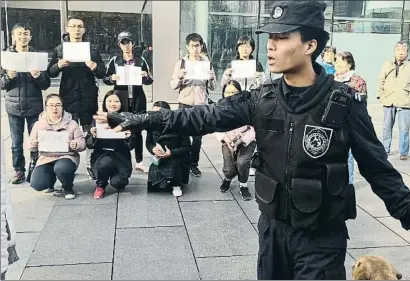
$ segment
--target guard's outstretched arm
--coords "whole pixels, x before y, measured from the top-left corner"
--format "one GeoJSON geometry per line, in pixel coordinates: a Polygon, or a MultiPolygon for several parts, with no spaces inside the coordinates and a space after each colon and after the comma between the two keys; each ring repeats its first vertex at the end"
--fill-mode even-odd
{"type": "Polygon", "coordinates": [[[192,136],[203,135],[219,131],[228,131],[246,125],[253,125],[254,100],[253,95],[248,92],[244,92],[222,100],[217,103],[210,105],[199,105],[188,109],[170,110],[162,109],[158,111],[149,112],[145,114],[119,113],[112,113],[108,114],[108,120],[111,125],[120,125],[122,130],[137,129],[152,129],[161,131],[165,133],[175,133],[192,136]]]}

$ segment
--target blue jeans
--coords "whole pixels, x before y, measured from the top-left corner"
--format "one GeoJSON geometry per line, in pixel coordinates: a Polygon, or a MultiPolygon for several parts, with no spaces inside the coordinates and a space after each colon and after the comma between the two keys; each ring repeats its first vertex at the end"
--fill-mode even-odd
{"type": "Polygon", "coordinates": [[[399,129],[399,147],[400,155],[409,155],[409,140],[410,118],[410,108],[399,108],[397,112],[398,123],[399,129]]]}
{"type": "Polygon", "coordinates": [[[354,182],[354,160],[353,155],[351,150],[349,150],[348,159],[348,164],[349,180],[349,184],[353,184],[354,182]]]}
{"type": "Polygon", "coordinates": [[[31,187],[37,191],[41,191],[46,189],[53,188],[56,182],[57,177],[61,183],[64,190],[72,190],[75,174],[77,167],[74,162],[70,159],[66,158],[62,158],[55,161],[35,167],[34,171],[33,171],[30,183],[31,187]]]}
{"type": "Polygon", "coordinates": [[[397,110],[397,108],[393,106],[389,107],[385,106],[383,108],[384,112],[384,116],[383,137],[383,143],[386,153],[389,153],[392,139],[392,133],[395,121],[396,114],[397,110]]]}
{"type": "Polygon", "coordinates": [[[9,125],[12,143],[12,159],[13,167],[16,172],[25,172],[25,160],[23,148],[24,136],[24,126],[26,120],[28,133],[31,134],[31,131],[34,124],[38,119],[38,116],[31,116],[25,117],[8,114],[9,125]]]}

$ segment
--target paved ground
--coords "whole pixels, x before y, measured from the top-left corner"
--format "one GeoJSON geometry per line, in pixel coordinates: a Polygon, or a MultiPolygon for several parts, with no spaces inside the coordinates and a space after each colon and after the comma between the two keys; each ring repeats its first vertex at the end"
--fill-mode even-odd
{"type": "MultiPolygon", "coordinates": [[[[256,225],[259,213],[255,201],[244,202],[240,199],[237,186],[225,195],[219,192],[222,162],[219,144],[213,135],[204,136],[204,142],[200,163],[203,174],[202,178],[193,179],[182,197],[177,200],[170,194],[146,194],[146,175],[134,173],[130,184],[124,192],[118,194],[112,189],[108,189],[108,196],[103,200],[92,199],[93,184],[85,175],[84,160],[75,179],[78,198],[72,201],[33,191],[27,184],[10,187],[17,230],[17,247],[21,260],[12,266],[8,273],[7,279],[61,279],[68,280],[81,279],[85,280],[122,279],[255,279],[258,245],[256,225]]],[[[356,179],[358,210],[358,218],[354,221],[349,221],[350,237],[346,267],[349,278],[354,259],[364,254],[382,255],[390,259],[403,274],[405,280],[410,278],[410,233],[403,230],[398,222],[390,217],[381,200],[376,197],[356,169],[356,179]]],[[[394,154],[390,158],[393,165],[401,172],[406,183],[410,186],[410,162],[398,161],[396,130],[393,145],[394,154]]],[[[377,132],[381,132],[381,108],[377,105],[370,105],[370,110],[377,132]]],[[[2,109],[2,137],[6,143],[6,148],[11,146],[7,119],[2,109]]],[[[11,156],[9,152],[7,158],[9,172],[11,176],[11,156]]],[[[149,163],[149,156],[146,151],[144,162],[149,163]]]]}

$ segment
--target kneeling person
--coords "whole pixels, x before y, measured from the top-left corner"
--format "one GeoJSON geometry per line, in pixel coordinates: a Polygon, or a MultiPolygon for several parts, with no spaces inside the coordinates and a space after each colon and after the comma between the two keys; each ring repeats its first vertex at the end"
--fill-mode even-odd
{"type": "MultiPolygon", "coordinates": [[[[190,160],[190,148],[191,148],[189,136],[183,136],[176,134],[162,134],[158,131],[147,131],[146,146],[149,152],[155,157],[150,167],[148,177],[148,191],[154,191],[163,189],[173,189],[173,195],[176,197],[182,196],[181,185],[185,185],[189,182],[190,160]]],[[[162,101],[154,102],[153,108],[154,112],[160,110],[161,108],[170,109],[169,103],[162,101]]]]}
{"type": "MultiPolygon", "coordinates": [[[[132,170],[131,154],[130,152],[133,148],[133,140],[135,136],[128,131],[125,134],[125,139],[103,139],[97,138],[97,132],[96,125],[94,122],[86,138],[86,142],[87,148],[94,149],[91,155],[91,167],[96,179],[96,188],[94,194],[94,199],[102,199],[109,180],[111,185],[118,190],[124,189],[128,185],[132,170]]],[[[103,111],[108,112],[122,112],[122,105],[118,96],[111,90],[105,95],[103,102],[103,111]]]]}

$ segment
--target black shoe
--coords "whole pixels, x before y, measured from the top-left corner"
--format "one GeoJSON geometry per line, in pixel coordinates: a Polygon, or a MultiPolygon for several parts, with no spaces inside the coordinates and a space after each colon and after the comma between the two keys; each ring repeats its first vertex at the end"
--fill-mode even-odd
{"type": "Polygon", "coordinates": [[[220,187],[220,191],[223,193],[225,193],[229,191],[231,183],[231,181],[225,180],[224,179],[220,187]]]}
{"type": "Polygon", "coordinates": [[[202,175],[201,171],[199,170],[197,166],[192,166],[191,168],[191,172],[193,176],[198,177],[202,175]]]}
{"type": "Polygon", "coordinates": [[[252,200],[252,196],[250,192],[249,193],[249,188],[245,187],[240,187],[240,193],[244,201],[248,201],[252,200]]]}
{"type": "Polygon", "coordinates": [[[20,184],[24,182],[25,180],[25,172],[23,172],[17,171],[11,180],[11,183],[14,184],[20,184]]]}
{"type": "Polygon", "coordinates": [[[89,179],[94,180],[96,180],[95,176],[92,170],[92,168],[88,167],[87,166],[87,171],[89,178],[89,179]]]}

